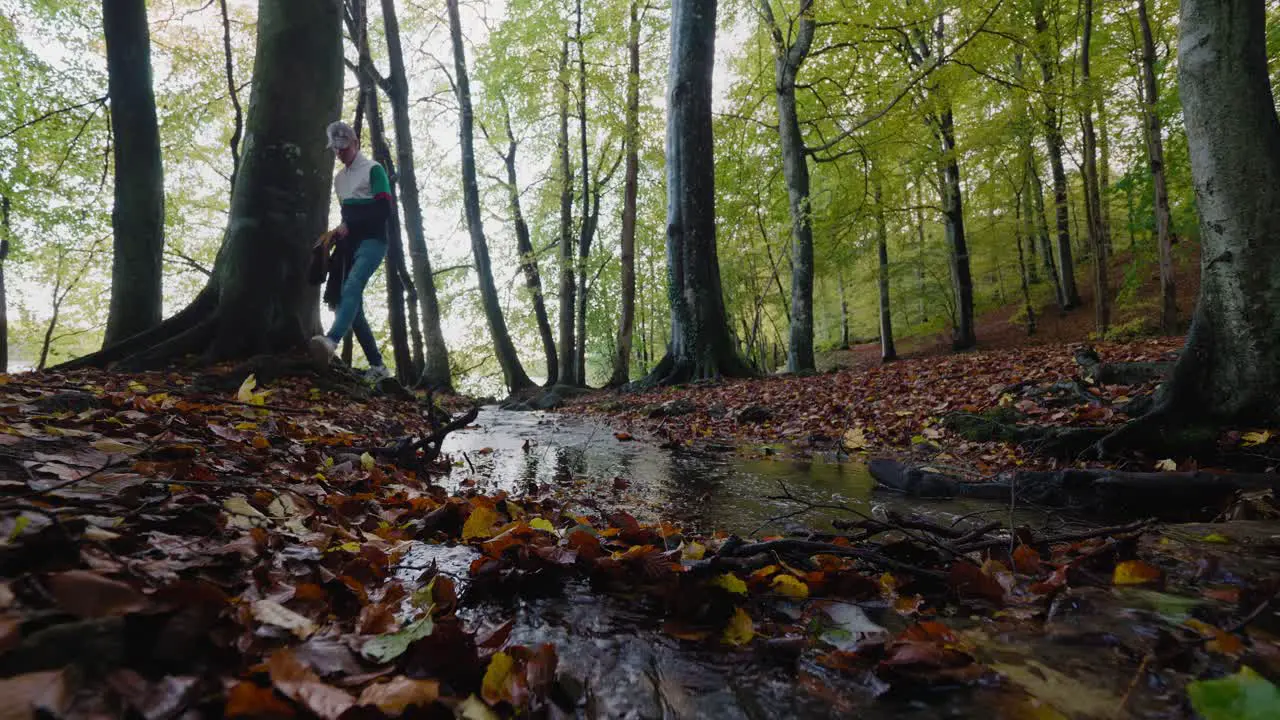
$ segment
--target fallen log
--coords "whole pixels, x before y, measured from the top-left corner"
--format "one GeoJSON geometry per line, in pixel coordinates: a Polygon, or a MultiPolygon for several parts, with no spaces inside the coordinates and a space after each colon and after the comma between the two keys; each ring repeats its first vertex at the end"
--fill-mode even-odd
{"type": "Polygon", "coordinates": [[[1263,489],[1280,490],[1280,475],[1273,473],[1155,472],[1129,472],[1106,469],[1067,469],[1056,471],[1016,471],[1002,474],[989,481],[979,482],[966,481],[925,466],[910,466],[897,461],[880,459],[869,462],[869,471],[880,487],[918,497],[935,499],[968,498],[1017,503],[1117,517],[1155,517],[1162,520],[1195,520],[1213,518],[1238,492],[1263,489]]]}
{"type": "Polygon", "coordinates": [[[1086,347],[1075,351],[1074,358],[1082,370],[1084,379],[1102,385],[1137,385],[1166,379],[1173,366],[1173,362],[1136,362],[1104,363],[1094,349],[1086,347]]]}

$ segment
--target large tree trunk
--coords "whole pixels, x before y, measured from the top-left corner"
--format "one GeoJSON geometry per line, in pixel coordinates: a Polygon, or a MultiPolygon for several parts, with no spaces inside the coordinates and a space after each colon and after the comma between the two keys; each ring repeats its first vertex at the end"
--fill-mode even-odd
{"type": "Polygon", "coordinates": [[[259,0],[257,44],[244,151],[233,197],[227,232],[209,283],[189,306],[156,327],[64,365],[69,367],[100,366],[123,360],[127,367],[159,367],[187,354],[198,353],[206,363],[302,349],[307,338],[319,332],[318,289],[307,280],[312,243],[327,227],[334,157],[325,147],[325,126],[339,117],[343,76],[340,11],[337,3],[315,3],[310,0],[259,0]]]}
{"type": "Polygon", "coordinates": [[[937,129],[943,150],[942,194],[945,233],[950,253],[950,267],[956,301],[956,320],[953,330],[952,350],[964,350],[976,346],[974,318],[973,287],[965,231],[962,193],[955,137],[953,112],[949,104],[940,115],[937,129]]]}
{"type": "MultiPolygon", "coordinates": [[[[1102,225],[1102,213],[1097,164],[1097,140],[1093,122],[1092,102],[1085,100],[1081,112],[1084,160],[1084,192],[1086,223],[1094,270],[1095,290],[1095,324],[1098,337],[1105,338],[1109,328],[1110,314],[1110,295],[1108,277],[1107,248],[1102,225]]],[[[1093,0],[1083,0],[1083,30],[1081,48],[1081,79],[1086,95],[1091,92],[1091,44],[1093,24],[1093,0]]]]}
{"type": "MultiPolygon", "coordinates": [[[[1024,302],[1024,311],[1026,315],[1026,325],[1028,337],[1036,333],[1036,319],[1029,288],[1030,280],[1029,275],[1029,265],[1025,258],[1023,243],[1024,229],[1029,229],[1023,218],[1023,196],[1026,191],[1024,182],[1024,188],[1015,193],[1014,207],[1015,215],[1015,241],[1017,249],[1021,290],[1024,302]]],[[[1027,232],[1027,237],[1031,240],[1030,245],[1034,247],[1033,236],[1027,232]]],[[[1034,267],[1034,260],[1030,266],[1034,267]]]]}
{"type": "Polygon", "coordinates": [[[890,362],[897,359],[892,327],[890,296],[888,250],[887,252],[887,233],[880,180],[875,179],[874,198],[876,205],[876,216],[878,255],[879,323],[882,353],[882,362],[890,362]]]}
{"type": "Polygon", "coordinates": [[[0,228],[3,232],[3,238],[0,238],[0,373],[8,373],[9,369],[8,356],[7,299],[5,287],[4,264],[7,259],[10,247],[10,213],[11,207],[8,195],[0,196],[0,214],[2,221],[0,228]]]}
{"type": "Polygon", "coordinates": [[[1027,201],[1028,216],[1034,216],[1034,233],[1029,241],[1033,244],[1039,241],[1044,267],[1053,287],[1055,300],[1061,311],[1066,311],[1068,305],[1054,258],[1045,210],[1043,184],[1040,177],[1033,151],[1027,154],[1026,169],[1031,181],[1030,194],[1027,201]]]}
{"type": "MultiPolygon", "coordinates": [[[[810,50],[816,29],[811,0],[802,1],[798,14],[798,27],[793,41],[786,37],[775,19],[769,0],[759,0],[758,7],[773,42],[775,74],[775,91],[779,122],[778,132],[792,225],[792,277],[790,327],[787,368],[789,372],[812,371],[815,367],[813,317],[814,253],[810,196],[810,179],[807,164],[807,152],[801,132],[796,101],[796,81],[799,70],[810,50]]],[[[788,23],[788,35],[793,24],[788,23]]]]}
{"type": "MultiPolygon", "coordinates": [[[[849,350],[851,341],[848,302],[842,263],[837,269],[837,275],[840,304],[841,318],[841,349],[849,350]]],[[[759,311],[757,311],[757,327],[759,323],[759,311]]]]}
{"type": "Polygon", "coordinates": [[[567,73],[569,42],[567,37],[563,40],[559,66],[560,95],[558,105],[559,129],[557,140],[561,188],[560,207],[559,330],[559,377],[565,382],[572,382],[576,376],[575,364],[576,348],[574,335],[575,305],[574,253],[572,231],[573,180],[569,149],[568,126],[569,87],[567,73]]]}
{"type": "Polygon", "coordinates": [[[511,125],[509,112],[504,106],[504,120],[509,146],[503,157],[507,173],[507,181],[520,263],[532,301],[535,317],[544,351],[547,374],[545,385],[549,387],[555,385],[559,378],[558,359],[554,336],[548,317],[536,255],[532,245],[529,228],[523,214],[517,174],[517,155],[518,147],[511,125]]]}
{"type": "Polygon", "coordinates": [[[1187,340],[1160,406],[1196,417],[1243,422],[1268,422],[1280,418],[1280,126],[1269,81],[1266,48],[1263,0],[1182,0],[1178,67],[1180,92],[1202,237],[1201,291],[1187,340]]]}
{"type": "Polygon", "coordinates": [[[576,0],[576,28],[575,39],[578,63],[578,91],[577,95],[582,187],[581,205],[582,211],[578,245],[576,319],[576,339],[573,383],[579,386],[586,386],[585,349],[586,344],[587,286],[587,266],[595,231],[599,204],[598,195],[593,203],[592,195],[588,146],[587,90],[585,52],[584,48],[582,0],[576,0]]]}
{"type": "Polygon", "coordinates": [[[737,355],[727,324],[716,247],[714,164],[711,93],[717,4],[715,0],[673,0],[671,12],[671,55],[667,97],[667,182],[668,198],[667,231],[668,290],[671,312],[671,341],[666,355],[647,378],[652,383],[678,383],[694,379],[751,375],[748,367],[737,355]]]}
{"type": "MultiPolygon", "coordinates": [[[[395,189],[392,187],[393,210],[388,220],[388,255],[386,265],[387,300],[390,330],[397,380],[408,387],[418,378],[410,350],[405,310],[405,286],[398,267],[404,264],[401,228],[398,215],[395,189]]],[[[366,71],[358,72],[361,96],[360,107],[368,119],[370,143],[374,159],[384,167],[390,177],[396,177],[396,169],[386,137],[375,79],[366,71]]],[[[360,59],[360,68],[372,70],[367,33],[367,0],[357,0],[350,4],[352,32],[360,59]]],[[[352,350],[351,333],[343,342],[344,361],[349,364],[352,350]]]]}
{"type": "Polygon", "coordinates": [[[163,168],[152,80],[148,21],[145,0],[103,0],[103,18],[111,109],[115,176],[112,221],[114,240],[111,295],[104,344],[109,345],[159,325],[162,317],[162,293],[164,230],[164,193],[163,168]]]}
{"type": "Polygon", "coordinates": [[[1154,203],[1159,261],[1161,296],[1161,331],[1167,335],[1175,334],[1178,329],[1178,316],[1170,231],[1170,212],[1164,162],[1161,122],[1157,111],[1158,89],[1155,74],[1155,53],[1146,0],[1138,0],[1138,15],[1142,36],[1142,71],[1143,85],[1142,100],[1151,171],[1154,188],[1154,203]]]}
{"type": "Polygon", "coordinates": [[[421,306],[421,317],[426,353],[422,384],[434,389],[452,390],[452,378],[447,349],[441,327],[439,306],[424,233],[422,214],[416,178],[412,131],[409,113],[408,87],[394,0],[381,0],[390,69],[387,91],[392,106],[399,171],[400,201],[403,206],[416,290],[421,306]]]}
{"type": "Polygon", "coordinates": [[[629,67],[627,79],[627,102],[625,124],[626,157],[620,246],[621,294],[620,320],[610,386],[620,386],[629,382],[635,312],[636,279],[634,262],[637,210],[638,180],[639,107],[640,61],[638,0],[631,0],[630,9],[628,47],[629,67]]]}
{"type": "Polygon", "coordinates": [[[514,393],[534,386],[523,368],[507,328],[493,276],[482,222],[473,141],[473,113],[457,0],[446,0],[455,73],[455,82],[459,107],[459,129],[464,209],[471,240],[481,298],[495,348],[495,353],[502,369],[508,391],[514,393]]]}
{"type": "MultiPolygon", "coordinates": [[[[1081,303],[1074,275],[1074,264],[1070,236],[1070,230],[1068,184],[1063,162],[1063,139],[1059,119],[1059,105],[1054,85],[1057,68],[1056,43],[1049,48],[1037,50],[1037,57],[1040,64],[1044,88],[1042,95],[1045,106],[1044,131],[1052,173],[1056,221],[1059,280],[1062,289],[1063,309],[1072,309],[1081,303]]],[[[1041,43],[1047,43],[1048,24],[1044,13],[1043,0],[1033,0],[1034,26],[1041,43]]]]}

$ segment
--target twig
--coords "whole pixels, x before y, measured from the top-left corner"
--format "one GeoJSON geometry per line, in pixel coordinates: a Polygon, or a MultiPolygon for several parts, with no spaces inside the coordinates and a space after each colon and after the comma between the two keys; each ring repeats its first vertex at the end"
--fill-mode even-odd
{"type": "Polygon", "coordinates": [[[902,563],[870,550],[829,543],[801,540],[776,540],[742,545],[733,550],[731,557],[736,558],[764,555],[770,556],[774,555],[802,553],[806,555],[825,554],[853,557],[874,564],[898,570],[910,572],[939,579],[945,578],[947,574],[902,563]]]}
{"type": "MultiPolygon", "coordinates": [[[[1119,526],[1101,528],[1089,531],[1037,539],[1031,544],[1042,545],[1085,540],[1112,535],[1124,534],[1144,530],[1153,524],[1155,520],[1150,519],[1119,526]]],[[[987,540],[958,547],[957,550],[968,553],[998,546],[1006,542],[1005,538],[987,540]]]]}
{"type": "Polygon", "coordinates": [[[1278,590],[1259,605],[1241,620],[1230,628],[1226,629],[1225,632],[1233,634],[1243,631],[1247,626],[1259,617],[1275,602],[1280,598],[1280,590],[1278,590]]]}

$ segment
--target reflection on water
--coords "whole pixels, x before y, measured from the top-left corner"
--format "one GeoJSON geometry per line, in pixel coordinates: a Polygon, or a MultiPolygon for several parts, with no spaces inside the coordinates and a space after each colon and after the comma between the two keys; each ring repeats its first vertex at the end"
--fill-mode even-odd
{"type": "MultiPolygon", "coordinates": [[[[864,465],[858,463],[670,451],[642,442],[617,440],[612,429],[592,419],[544,413],[521,413],[484,408],[473,428],[450,434],[443,448],[455,461],[454,474],[443,482],[454,485],[470,477],[482,491],[521,493],[539,485],[564,486],[578,482],[594,497],[613,506],[623,506],[647,521],[668,520],[699,531],[725,530],[732,533],[779,532],[809,528],[831,530],[830,519],[851,517],[850,513],[836,508],[819,509],[783,519],[800,506],[777,497],[787,493],[813,503],[831,506],[844,505],[869,515],[879,506],[905,514],[922,513],[940,519],[985,515],[1007,519],[1007,508],[972,500],[925,502],[877,490],[864,465]]],[[[1018,520],[1040,524],[1044,519],[1035,513],[1018,513],[1018,520]]]]}

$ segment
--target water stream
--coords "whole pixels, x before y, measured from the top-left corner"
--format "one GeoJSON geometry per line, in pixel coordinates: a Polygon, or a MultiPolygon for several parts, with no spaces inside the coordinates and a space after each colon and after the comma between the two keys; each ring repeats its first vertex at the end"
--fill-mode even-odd
{"type": "MultiPolygon", "coordinates": [[[[484,493],[505,490],[515,495],[546,484],[593,498],[605,506],[625,508],[643,521],[669,520],[687,529],[761,535],[810,528],[831,530],[830,519],[851,516],[840,510],[820,510],[785,519],[798,505],[777,498],[784,484],[792,494],[817,502],[846,505],[867,513],[879,513],[877,506],[907,514],[922,512],[936,520],[979,514],[1006,518],[1010,509],[974,501],[929,504],[874,490],[874,482],[861,464],[844,462],[784,459],[761,452],[697,454],[664,450],[644,442],[618,440],[612,429],[592,419],[544,413],[518,413],[485,408],[473,427],[450,435],[443,448],[455,461],[454,472],[443,481],[456,487],[465,483],[484,493]]],[[[552,597],[518,597],[506,603],[490,602],[459,611],[473,625],[516,619],[510,642],[532,646],[551,641],[557,646],[561,681],[577,687],[579,718],[777,718],[781,717],[958,718],[991,713],[1002,702],[992,688],[936,696],[914,695],[874,699],[879,681],[873,677],[852,678],[828,671],[809,657],[781,661],[757,650],[733,652],[664,635],[657,613],[648,610],[643,599],[604,596],[582,582],[570,582],[552,597]]],[[[421,546],[406,558],[405,566],[420,568],[433,562],[456,577],[465,578],[474,552],[467,547],[421,546]]],[[[866,617],[894,632],[905,622],[885,606],[863,605],[866,617]]],[[[1044,517],[1019,516],[1019,521],[1044,522],[1044,517]]],[[[413,582],[416,572],[406,571],[403,579],[413,582]]]]}

